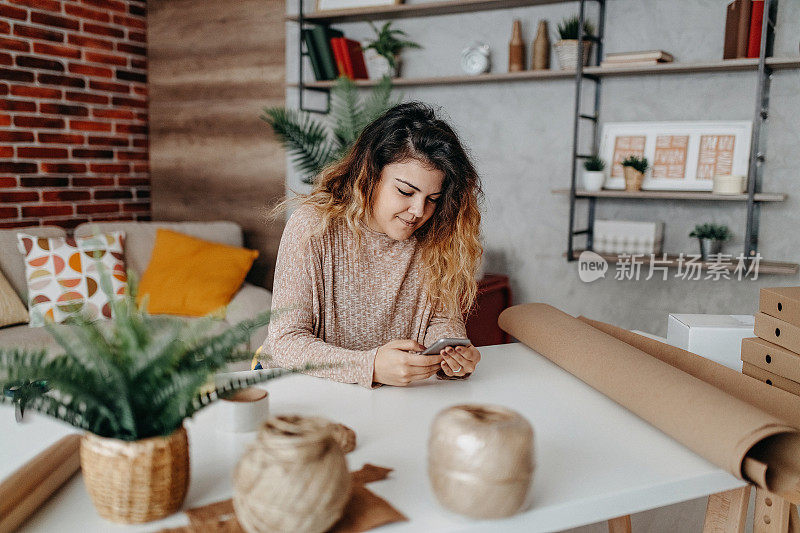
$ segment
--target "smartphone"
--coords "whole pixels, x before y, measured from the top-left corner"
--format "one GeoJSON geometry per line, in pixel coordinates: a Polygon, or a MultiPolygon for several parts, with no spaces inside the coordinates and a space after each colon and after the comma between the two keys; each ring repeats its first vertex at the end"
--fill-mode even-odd
{"type": "Polygon", "coordinates": [[[470,340],[465,338],[441,338],[420,354],[425,355],[435,355],[440,353],[445,348],[449,346],[467,346],[471,344],[470,340]]]}

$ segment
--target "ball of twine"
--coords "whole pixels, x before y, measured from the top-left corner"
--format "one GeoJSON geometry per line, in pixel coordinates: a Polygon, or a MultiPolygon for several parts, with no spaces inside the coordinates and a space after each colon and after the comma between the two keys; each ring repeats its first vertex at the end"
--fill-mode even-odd
{"type": "Polygon", "coordinates": [[[430,434],[428,460],[428,473],[435,494],[442,505],[456,512],[475,518],[496,518],[509,516],[519,511],[525,502],[534,469],[533,440],[533,429],[526,419],[516,412],[500,406],[482,405],[457,405],[441,411],[434,420],[430,434]]]}
{"type": "Polygon", "coordinates": [[[278,416],[268,420],[235,469],[233,505],[238,519],[243,528],[250,533],[265,533],[289,531],[312,533],[320,533],[328,530],[341,516],[350,494],[350,477],[342,449],[332,437],[330,421],[314,417],[278,416]]]}

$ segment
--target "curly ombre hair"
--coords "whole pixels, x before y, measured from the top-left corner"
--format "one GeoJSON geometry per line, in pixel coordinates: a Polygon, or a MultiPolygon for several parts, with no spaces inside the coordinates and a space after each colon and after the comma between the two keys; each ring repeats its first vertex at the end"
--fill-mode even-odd
{"type": "Polygon", "coordinates": [[[314,235],[324,233],[334,219],[343,219],[360,240],[362,234],[358,222],[365,223],[374,206],[374,192],[381,178],[381,172],[386,165],[413,159],[443,172],[442,194],[430,219],[414,233],[421,247],[424,272],[424,284],[430,303],[452,317],[460,316],[470,310],[477,292],[475,276],[483,250],[480,240],[480,216],[479,205],[482,195],[479,177],[457,135],[447,123],[437,117],[431,107],[419,102],[409,102],[394,106],[365,127],[346,155],[322,170],[311,193],[301,195],[292,202],[315,207],[323,218],[323,223],[312,231],[314,235]]]}

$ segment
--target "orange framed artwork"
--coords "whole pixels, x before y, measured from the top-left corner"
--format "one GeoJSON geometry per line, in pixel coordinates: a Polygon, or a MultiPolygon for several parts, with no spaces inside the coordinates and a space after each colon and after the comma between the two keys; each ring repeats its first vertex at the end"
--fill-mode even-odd
{"type": "Polygon", "coordinates": [[[670,190],[711,191],[715,175],[748,175],[752,123],[748,121],[693,121],[689,122],[644,122],[608,123],[604,125],[601,139],[599,156],[607,163],[605,189],[624,189],[624,180],[621,163],[626,157],[633,155],[646,157],[650,165],[641,188],[648,190],[670,190]]]}

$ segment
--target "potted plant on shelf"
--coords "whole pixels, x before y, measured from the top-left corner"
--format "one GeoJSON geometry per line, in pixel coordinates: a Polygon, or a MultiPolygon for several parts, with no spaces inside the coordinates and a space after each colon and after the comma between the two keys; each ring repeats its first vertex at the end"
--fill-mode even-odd
{"type": "Polygon", "coordinates": [[[701,259],[706,261],[710,255],[721,254],[723,243],[733,237],[727,225],[720,225],[712,223],[697,224],[689,235],[691,237],[697,238],[699,242],[701,259]]]}
{"type": "Polygon", "coordinates": [[[621,166],[622,164],[625,181],[625,190],[630,191],[636,191],[641,190],[641,188],[645,173],[649,167],[649,164],[647,158],[643,156],[630,155],[622,161],[621,166]]]}
{"type": "Polygon", "coordinates": [[[423,48],[418,43],[398,38],[398,36],[406,37],[405,31],[391,28],[392,21],[388,21],[379,30],[373,23],[369,22],[376,35],[375,39],[368,42],[363,51],[373,50],[377,53],[367,57],[368,71],[371,78],[380,78],[384,76],[399,77],[401,61],[399,55],[404,48],[423,48]]]}
{"type": "MultiPolygon", "coordinates": [[[[580,24],[578,15],[574,15],[563,20],[558,24],[557,29],[560,39],[554,44],[559,64],[560,70],[576,70],[578,62],[578,40],[580,28],[580,24]]],[[[592,47],[592,41],[585,37],[594,35],[594,28],[591,22],[584,20],[583,30],[584,34],[583,47],[583,66],[588,65],[592,47]]]]}
{"type": "Polygon", "coordinates": [[[583,186],[586,191],[598,191],[602,189],[604,183],[605,175],[604,176],[605,162],[597,156],[593,156],[584,161],[583,186]]]}
{"type": "Polygon", "coordinates": [[[188,438],[182,422],[211,403],[240,389],[284,375],[287,371],[271,370],[241,378],[231,378],[215,387],[213,375],[231,361],[249,359],[253,355],[238,349],[253,331],[269,322],[269,311],[212,335],[207,334],[212,327],[219,327],[220,319],[210,316],[189,322],[181,318],[162,315],[151,316],[135,302],[136,282],[129,272],[128,293],[120,297],[113,295],[109,273],[99,264],[101,288],[109,298],[113,319],[93,321],[81,315],[71,317],[67,325],[57,325],[49,321],[44,324],[64,353],[53,357],[44,350],[0,348],[0,385],[3,389],[0,403],[17,403],[17,413],[25,409],[39,412],[86,431],[81,440],[80,457],[82,472],[90,496],[99,514],[109,520],[125,523],[142,523],[162,518],[179,510],[186,495],[189,479],[188,438]]]}

